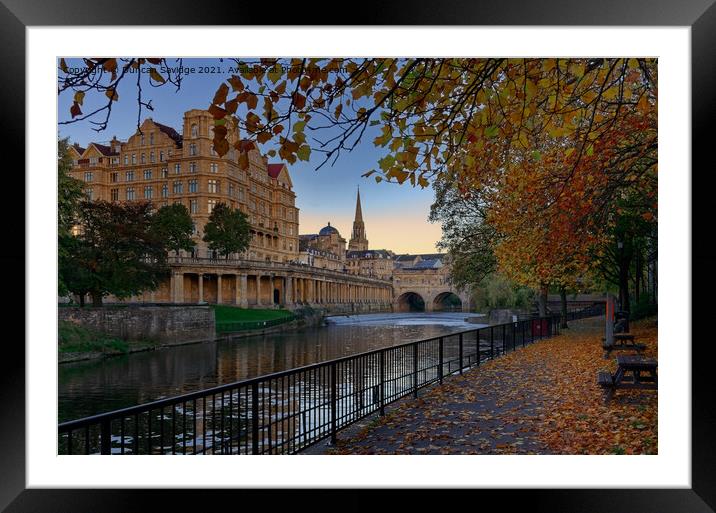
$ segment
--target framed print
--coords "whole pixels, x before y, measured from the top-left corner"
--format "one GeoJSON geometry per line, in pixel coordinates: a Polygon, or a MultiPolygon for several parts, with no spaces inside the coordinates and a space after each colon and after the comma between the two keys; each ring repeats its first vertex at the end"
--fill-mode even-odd
{"type": "Polygon", "coordinates": [[[8,229],[7,269],[25,269],[26,351],[9,345],[4,383],[2,506],[9,510],[91,511],[136,508],[150,497],[177,503],[183,509],[201,507],[208,493],[234,500],[236,492],[287,505],[316,489],[361,510],[382,498],[372,488],[400,488],[407,505],[423,499],[417,488],[453,489],[469,501],[484,495],[539,511],[712,511],[716,507],[709,337],[696,329],[708,316],[711,252],[694,236],[710,232],[708,170],[691,172],[706,155],[714,110],[716,8],[708,2],[518,6],[394,4],[359,11],[339,24],[316,5],[304,21],[283,11],[269,20],[258,6],[224,6],[220,13],[183,3],[119,4],[5,2],[0,7],[5,73],[0,84],[8,148],[24,148],[25,175],[8,173],[10,191],[24,190],[26,220],[26,245],[8,229]],[[301,20],[314,26],[283,25],[301,20]]]}

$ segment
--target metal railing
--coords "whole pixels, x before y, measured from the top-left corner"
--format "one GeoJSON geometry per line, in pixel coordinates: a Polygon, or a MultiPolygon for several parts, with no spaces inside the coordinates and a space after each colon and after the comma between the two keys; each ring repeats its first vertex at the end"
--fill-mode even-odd
{"type": "MultiPolygon", "coordinates": [[[[295,453],[327,438],[335,442],[338,431],[367,416],[376,413],[384,414],[386,405],[410,395],[417,396],[419,390],[492,359],[538,340],[559,334],[559,315],[544,317],[485,327],[375,350],[212,388],[59,424],[58,441],[60,454],[285,454],[295,453]]],[[[603,314],[603,309],[588,308],[571,314],[573,319],[603,314]]]]}
{"type": "Polygon", "coordinates": [[[591,305],[587,307],[579,309],[572,310],[568,310],[566,314],[566,321],[576,320],[587,317],[592,317],[606,314],[605,313],[605,302],[596,302],[591,305]]]}

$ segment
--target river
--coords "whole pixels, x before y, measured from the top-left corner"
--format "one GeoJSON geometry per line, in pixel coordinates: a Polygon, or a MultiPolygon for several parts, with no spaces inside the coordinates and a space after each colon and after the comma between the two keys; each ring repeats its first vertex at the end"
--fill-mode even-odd
{"type": "Polygon", "coordinates": [[[63,364],[59,366],[58,383],[59,422],[70,420],[254,377],[375,349],[484,326],[465,322],[465,318],[476,314],[456,313],[420,313],[371,314],[329,317],[327,325],[266,335],[164,348],[156,351],[142,352],[102,359],[63,364]]]}

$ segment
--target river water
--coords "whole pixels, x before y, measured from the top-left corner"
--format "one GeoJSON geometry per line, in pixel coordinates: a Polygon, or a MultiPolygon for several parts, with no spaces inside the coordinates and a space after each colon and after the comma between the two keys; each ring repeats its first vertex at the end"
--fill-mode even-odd
{"type": "Polygon", "coordinates": [[[327,325],[274,334],[179,346],[103,359],[63,364],[59,366],[58,383],[59,422],[117,409],[267,374],[375,349],[475,328],[483,325],[466,323],[464,318],[475,314],[457,313],[418,313],[371,314],[329,317],[327,325]]]}

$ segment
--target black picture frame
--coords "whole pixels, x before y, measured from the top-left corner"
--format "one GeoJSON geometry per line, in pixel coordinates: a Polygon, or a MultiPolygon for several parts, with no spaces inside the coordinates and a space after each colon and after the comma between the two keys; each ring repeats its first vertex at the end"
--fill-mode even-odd
{"type": "MultiPolygon", "coordinates": [[[[708,149],[713,143],[716,108],[716,7],[713,0],[604,0],[591,2],[494,0],[456,1],[448,4],[427,0],[402,0],[390,3],[357,3],[352,13],[343,14],[334,2],[310,2],[310,15],[303,16],[278,5],[269,15],[263,3],[223,3],[216,9],[184,0],[142,2],[135,0],[68,0],[61,2],[6,0],[0,1],[0,49],[4,71],[0,75],[1,133],[7,149],[25,148],[25,70],[26,66],[25,31],[27,26],[134,25],[208,25],[287,24],[300,20],[315,25],[442,25],[551,25],[690,26],[692,41],[692,170],[692,198],[692,276],[699,274],[692,287],[692,313],[692,487],[688,489],[569,489],[475,490],[450,492],[450,497],[473,501],[476,497],[500,500],[502,510],[609,512],[713,512],[716,508],[716,409],[709,381],[713,361],[708,355],[711,343],[705,320],[709,318],[709,292],[715,290],[714,272],[707,272],[716,262],[715,253],[696,236],[713,234],[710,205],[714,172],[708,149]]],[[[0,402],[3,411],[0,426],[0,507],[10,511],[146,511],[154,498],[162,501],[162,509],[203,511],[216,500],[234,500],[239,493],[245,506],[257,499],[271,502],[271,509],[294,506],[312,491],[208,490],[139,490],[25,489],[25,355],[15,336],[4,340],[4,355],[0,381],[0,402]]],[[[24,304],[22,274],[16,271],[25,268],[24,242],[17,241],[18,226],[15,222],[12,250],[0,252],[1,269],[15,269],[4,278],[5,284],[18,292],[12,296],[15,309],[24,304]]],[[[330,507],[340,500],[340,510],[358,511],[379,504],[384,493],[376,490],[350,491],[322,490],[321,503],[330,507]]],[[[398,491],[403,509],[424,504],[426,490],[398,491]]],[[[5,187],[12,187],[16,197],[23,201],[24,177],[23,173],[4,173],[5,187]]],[[[684,341],[672,341],[688,347],[689,327],[684,324],[684,341]]],[[[24,169],[24,152],[15,151],[20,158],[14,169],[24,169]]],[[[13,210],[24,213],[24,204],[13,210]]]]}

